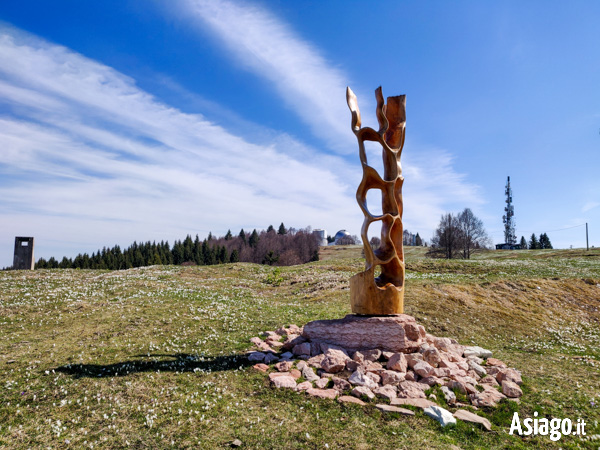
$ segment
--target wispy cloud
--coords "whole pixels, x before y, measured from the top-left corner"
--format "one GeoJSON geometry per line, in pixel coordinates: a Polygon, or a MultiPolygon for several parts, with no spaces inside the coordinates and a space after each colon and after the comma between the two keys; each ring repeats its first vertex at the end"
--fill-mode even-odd
{"type": "Polygon", "coordinates": [[[591,210],[599,206],[600,206],[600,202],[592,201],[585,203],[582,208],[582,212],[586,212],[591,210]]]}
{"type": "Polygon", "coordinates": [[[331,148],[341,153],[349,153],[353,151],[350,129],[350,116],[345,101],[345,88],[348,83],[348,77],[326,60],[319,50],[295,33],[290,26],[265,9],[246,3],[223,0],[180,0],[180,5],[185,11],[185,16],[195,21],[202,30],[209,26],[213,36],[223,43],[229,54],[246,69],[269,81],[289,108],[296,112],[312,129],[313,134],[325,140],[331,148]]]}
{"type": "MultiPolygon", "coordinates": [[[[4,254],[10,253],[12,235],[35,234],[40,246],[44,241],[75,242],[84,250],[98,246],[98,234],[104,238],[103,244],[127,243],[134,239],[175,239],[191,232],[223,232],[233,224],[264,227],[274,220],[282,220],[291,225],[336,226],[356,219],[358,215],[352,204],[353,190],[328,168],[293,158],[279,149],[277,144],[259,145],[232,134],[201,116],[187,114],[163,104],[136,86],[133,80],[114,70],[67,49],[10,29],[0,31],[0,138],[2,145],[0,167],[5,182],[0,181],[0,228],[8,234],[3,238],[4,254]]],[[[308,154],[311,150],[296,142],[308,154]]]]}
{"type": "MultiPolygon", "coordinates": [[[[0,228],[2,234],[0,267],[10,265],[14,235],[35,235],[37,256],[72,254],[118,243],[125,246],[134,240],[177,239],[188,233],[224,233],[229,227],[263,227],[281,220],[288,225],[322,227],[332,233],[343,227],[357,234],[363,218],[353,196],[361,177],[359,164],[348,163],[346,159],[321,153],[284,133],[271,130],[265,144],[232,133],[200,114],[187,114],[162,102],[137,87],[134,79],[72,51],[11,28],[0,28],[0,228]]],[[[405,223],[428,239],[442,212],[456,203],[481,204],[478,190],[453,169],[451,156],[442,150],[413,151],[409,140],[403,159],[405,174],[405,223]]],[[[329,111],[326,103],[319,103],[324,119],[347,118],[347,109],[329,111]]],[[[314,76],[325,79],[326,66],[318,66],[314,76]]],[[[343,132],[352,138],[348,124],[343,122],[343,132]]],[[[356,152],[356,142],[348,147],[356,152]]]]}

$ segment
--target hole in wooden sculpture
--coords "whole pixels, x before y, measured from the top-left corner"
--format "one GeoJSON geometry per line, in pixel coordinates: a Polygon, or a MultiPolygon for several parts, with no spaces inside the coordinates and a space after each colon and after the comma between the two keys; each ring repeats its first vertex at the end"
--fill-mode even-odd
{"type": "Polygon", "coordinates": [[[370,223],[367,233],[368,241],[371,247],[374,252],[381,244],[381,228],[382,224],[381,221],[375,221],[370,223]]]}
{"type": "Polygon", "coordinates": [[[367,190],[366,194],[366,198],[367,208],[373,216],[381,216],[383,211],[382,206],[382,197],[383,195],[381,190],[376,188],[372,188],[367,190]]]}
{"type": "Polygon", "coordinates": [[[381,274],[381,267],[380,265],[376,265],[374,269],[374,275],[376,283],[377,285],[377,280],[378,278],[381,274]]]}
{"type": "Polygon", "coordinates": [[[370,141],[364,141],[365,148],[365,152],[367,157],[367,164],[376,170],[382,179],[384,176],[384,172],[382,154],[383,150],[381,146],[378,142],[370,141]]]}

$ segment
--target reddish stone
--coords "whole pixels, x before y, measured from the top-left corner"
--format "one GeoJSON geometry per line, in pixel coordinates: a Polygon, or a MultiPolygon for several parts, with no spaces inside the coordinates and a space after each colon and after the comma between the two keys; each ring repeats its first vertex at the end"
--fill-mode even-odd
{"type": "Polygon", "coordinates": [[[280,376],[272,379],[271,382],[275,387],[280,388],[296,388],[296,382],[293,377],[289,376],[280,376]]]}
{"type": "Polygon", "coordinates": [[[276,378],[284,376],[288,376],[291,377],[290,373],[288,372],[273,372],[269,374],[269,379],[272,381],[276,378]]]}
{"type": "Polygon", "coordinates": [[[389,400],[393,399],[397,397],[397,392],[395,387],[390,385],[388,385],[384,386],[378,387],[373,390],[373,393],[379,397],[384,398],[389,400]]]}
{"type": "Polygon", "coordinates": [[[419,383],[411,381],[404,381],[399,384],[398,389],[398,397],[405,398],[426,398],[424,391],[425,389],[429,388],[429,386],[419,383]]]}
{"type": "Polygon", "coordinates": [[[253,368],[262,372],[266,372],[269,370],[269,366],[265,365],[267,364],[260,363],[254,365],[253,368]]]}
{"type": "Polygon", "coordinates": [[[390,404],[393,406],[397,406],[406,405],[417,407],[424,409],[431,406],[437,406],[436,403],[424,398],[396,398],[392,399],[390,404]]]}
{"type": "Polygon", "coordinates": [[[336,377],[332,377],[333,383],[333,388],[340,392],[348,391],[352,389],[352,385],[346,380],[336,377]]]}
{"type": "Polygon", "coordinates": [[[381,377],[381,383],[384,385],[397,385],[401,382],[405,380],[405,377],[403,373],[392,370],[383,370],[380,375],[381,377]]]}
{"type": "Polygon", "coordinates": [[[333,373],[337,373],[342,371],[345,369],[346,363],[349,359],[349,357],[341,351],[333,349],[329,349],[325,354],[325,358],[321,361],[321,366],[326,372],[333,373]]]}
{"type": "Polygon", "coordinates": [[[388,360],[387,365],[387,369],[396,371],[401,372],[406,372],[407,368],[407,360],[406,356],[402,353],[394,353],[388,360]]]}
{"type": "Polygon", "coordinates": [[[487,375],[478,381],[481,385],[485,384],[493,386],[499,386],[499,384],[496,379],[496,378],[490,375],[487,375]]]}
{"type": "Polygon", "coordinates": [[[419,362],[423,361],[423,355],[419,353],[413,353],[411,354],[407,354],[406,357],[407,364],[408,368],[413,369],[414,366],[419,362]]]}
{"type": "Polygon", "coordinates": [[[496,376],[496,380],[501,383],[505,380],[512,381],[518,385],[522,385],[522,379],[520,373],[514,369],[506,368],[499,372],[496,376]]]}
{"type": "Polygon", "coordinates": [[[459,409],[453,414],[455,418],[468,422],[481,424],[487,431],[491,431],[491,424],[489,420],[485,418],[463,409],[459,409]]]}
{"type": "Polygon", "coordinates": [[[293,362],[289,361],[281,361],[283,362],[275,363],[274,368],[279,372],[289,372],[290,370],[293,366],[293,362]]]}
{"type": "Polygon", "coordinates": [[[341,346],[349,350],[360,350],[379,349],[384,351],[403,352],[412,352],[418,349],[425,335],[423,327],[416,324],[414,317],[403,314],[388,316],[360,316],[351,314],[342,319],[332,320],[321,320],[310,322],[304,326],[303,336],[310,340],[317,340],[341,346]]]}
{"type": "Polygon", "coordinates": [[[424,361],[421,361],[414,365],[413,369],[416,374],[422,377],[427,377],[433,375],[434,371],[434,368],[428,363],[424,361]]]}
{"type": "Polygon", "coordinates": [[[429,363],[432,367],[437,368],[441,360],[441,355],[438,349],[434,347],[429,348],[423,352],[423,358],[425,362],[429,363]]]}
{"type": "Polygon", "coordinates": [[[338,392],[334,389],[319,389],[311,388],[307,390],[306,391],[310,396],[327,399],[334,399],[338,396],[338,392]]]}
{"type": "Polygon", "coordinates": [[[390,412],[394,413],[398,413],[402,415],[413,416],[415,415],[414,411],[409,410],[407,409],[389,405],[383,404],[378,404],[374,406],[381,411],[384,412],[390,413],[390,412]]]}
{"type": "Polygon", "coordinates": [[[375,394],[368,388],[364,386],[357,386],[351,391],[351,395],[352,395],[358,398],[363,398],[361,397],[365,396],[370,399],[371,399],[375,398],[375,394]]]}
{"type": "Polygon", "coordinates": [[[522,390],[520,388],[517,384],[513,382],[508,380],[504,380],[502,383],[502,393],[508,397],[513,398],[518,398],[522,396],[523,394],[522,390]]]}
{"type": "Polygon", "coordinates": [[[317,388],[324,389],[329,385],[330,379],[328,378],[320,378],[320,379],[315,381],[315,385],[317,388]]]}
{"type": "Polygon", "coordinates": [[[498,359],[489,357],[486,362],[488,366],[496,366],[500,367],[505,368],[508,366],[505,363],[498,359]]]}
{"type": "Polygon", "coordinates": [[[292,369],[291,371],[290,369],[290,374],[294,379],[298,379],[299,378],[302,376],[301,372],[297,369],[292,369]]]}
{"type": "Polygon", "coordinates": [[[351,396],[341,396],[336,399],[341,403],[352,403],[357,404],[362,406],[366,405],[366,403],[359,399],[355,397],[351,396]]]}
{"type": "Polygon", "coordinates": [[[298,384],[295,389],[297,390],[295,391],[304,391],[313,388],[312,383],[308,381],[304,381],[304,382],[298,384]]]}

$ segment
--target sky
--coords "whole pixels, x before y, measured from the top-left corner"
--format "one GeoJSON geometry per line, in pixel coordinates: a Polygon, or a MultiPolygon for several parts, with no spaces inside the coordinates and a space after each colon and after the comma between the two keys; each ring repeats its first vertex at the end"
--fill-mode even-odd
{"type": "MultiPolygon", "coordinates": [[[[364,126],[376,126],[374,90],[382,85],[384,96],[407,95],[406,141],[402,152],[404,227],[429,241],[443,214],[470,208],[482,220],[494,244],[503,242],[504,187],[510,175],[518,238],[546,232],[555,248],[586,247],[585,223],[589,224],[590,246],[600,244],[600,2],[587,1],[420,2],[408,1],[365,1],[105,0],[96,3],[77,0],[3,0],[0,4],[0,267],[11,266],[15,236],[35,236],[35,257],[69,257],[135,241],[173,241],[189,234],[203,236],[278,226],[324,228],[330,236],[342,228],[359,235],[363,217],[354,197],[362,174],[345,93],[347,85],[356,93],[364,126]]],[[[368,147],[369,164],[381,168],[380,149],[368,147]]],[[[367,196],[377,212],[377,196],[367,196]]]]}

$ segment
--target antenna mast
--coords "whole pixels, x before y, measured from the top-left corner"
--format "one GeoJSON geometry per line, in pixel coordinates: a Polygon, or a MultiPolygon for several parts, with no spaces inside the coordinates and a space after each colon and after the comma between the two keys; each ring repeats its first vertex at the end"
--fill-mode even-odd
{"type": "Polygon", "coordinates": [[[510,186],[510,176],[508,176],[506,185],[505,190],[506,200],[505,215],[503,215],[504,230],[505,242],[512,245],[516,244],[515,223],[513,218],[514,214],[514,208],[512,204],[512,190],[510,186]]]}

